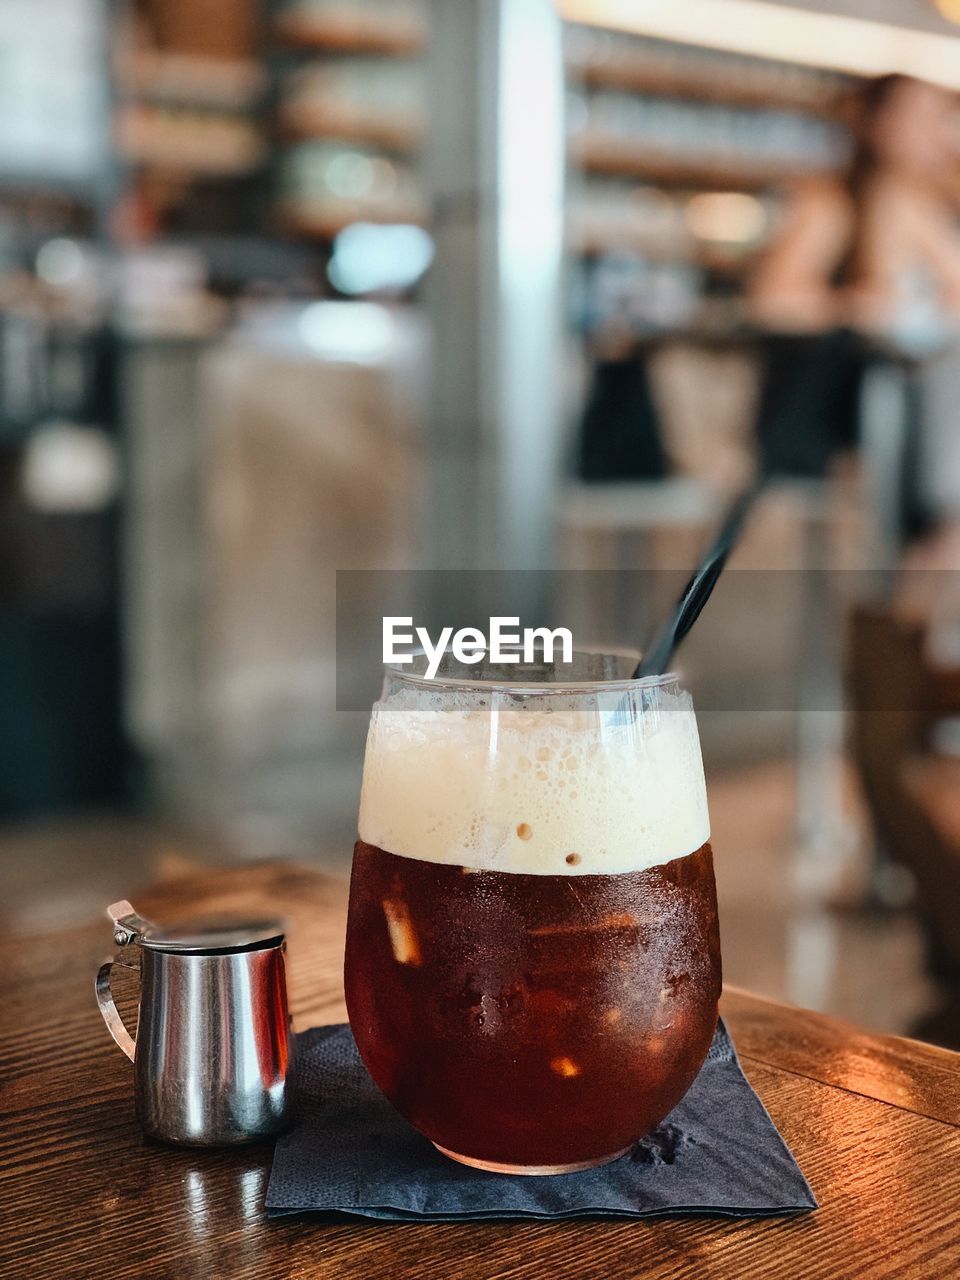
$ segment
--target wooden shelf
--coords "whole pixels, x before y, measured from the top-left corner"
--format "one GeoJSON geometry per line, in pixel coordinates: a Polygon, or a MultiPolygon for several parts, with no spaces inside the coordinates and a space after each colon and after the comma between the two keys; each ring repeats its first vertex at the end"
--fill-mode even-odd
{"type": "Polygon", "coordinates": [[[274,26],[275,38],[287,48],[328,53],[357,54],[375,54],[398,57],[411,57],[422,52],[426,44],[425,33],[410,26],[398,27],[392,30],[346,18],[309,19],[292,15],[278,18],[274,26]]]}
{"type": "Polygon", "coordinates": [[[731,277],[740,277],[752,264],[759,246],[729,248],[697,242],[673,245],[651,241],[625,231],[622,235],[615,232],[594,234],[568,230],[565,241],[568,252],[578,257],[598,256],[613,253],[634,253],[655,264],[690,264],[715,273],[731,277]]]}
{"type": "Polygon", "coordinates": [[[797,166],[688,161],[664,154],[658,154],[616,139],[604,139],[594,135],[588,138],[572,139],[567,150],[570,163],[593,175],[634,179],[638,181],[692,189],[735,190],[761,191],[775,188],[811,171],[797,166]]]}
{"type": "Polygon", "coordinates": [[[252,138],[241,145],[219,146],[192,144],[187,134],[177,129],[178,136],[170,134],[129,133],[118,141],[118,152],[124,163],[131,166],[166,171],[195,178],[232,179],[246,177],[258,171],[264,163],[265,148],[252,138]]]}
{"type": "Polygon", "coordinates": [[[606,89],[720,105],[796,111],[829,120],[837,120],[838,113],[834,103],[818,97],[729,81],[711,83],[691,74],[679,75],[674,71],[659,68],[645,61],[630,62],[623,60],[615,62],[601,62],[569,63],[567,67],[568,78],[590,88],[606,89]]]}
{"type": "Polygon", "coordinates": [[[168,53],[138,53],[118,60],[116,78],[118,90],[128,98],[157,104],[211,109],[233,112],[248,112],[256,108],[266,88],[266,78],[263,67],[256,61],[229,60],[168,53]]]}
{"type": "Polygon", "coordinates": [[[231,180],[250,177],[262,167],[262,158],[255,161],[216,160],[206,157],[185,155],[179,148],[145,147],[123,152],[122,159],[130,168],[161,171],[194,179],[231,180]]]}
{"type": "Polygon", "coordinates": [[[335,110],[303,108],[294,110],[281,108],[277,128],[281,142],[294,143],[320,140],[341,141],[364,145],[401,154],[409,154],[416,151],[422,140],[422,130],[415,125],[386,117],[363,116],[335,110]]]}
{"type": "Polygon", "coordinates": [[[128,164],[197,176],[231,178],[249,175],[261,167],[266,157],[265,138],[254,121],[245,117],[210,117],[188,110],[170,112],[151,104],[129,103],[118,107],[114,114],[114,130],[115,144],[120,157],[128,164]]]}
{"type": "Polygon", "coordinates": [[[426,226],[427,222],[421,211],[398,206],[391,209],[366,208],[359,206],[340,209],[319,210],[299,209],[291,205],[281,206],[276,210],[275,221],[279,231],[288,235],[307,240],[330,241],[346,227],[358,222],[389,224],[398,223],[426,226]]]}

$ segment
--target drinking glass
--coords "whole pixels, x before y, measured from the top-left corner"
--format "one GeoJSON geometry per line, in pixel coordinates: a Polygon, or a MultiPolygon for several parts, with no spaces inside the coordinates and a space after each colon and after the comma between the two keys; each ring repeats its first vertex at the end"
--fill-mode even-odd
{"type": "Polygon", "coordinates": [[[458,663],[448,654],[434,680],[424,678],[424,661],[389,669],[369,727],[351,884],[344,980],[351,1025],[363,1061],[388,1100],[444,1153],[468,1165],[499,1172],[545,1174],[579,1170],[614,1159],[658,1124],[683,1097],[704,1061],[716,1024],[721,975],[715,887],[700,745],[691,700],[674,675],[631,680],[634,659],[619,654],[574,653],[572,662],[458,663]]]}

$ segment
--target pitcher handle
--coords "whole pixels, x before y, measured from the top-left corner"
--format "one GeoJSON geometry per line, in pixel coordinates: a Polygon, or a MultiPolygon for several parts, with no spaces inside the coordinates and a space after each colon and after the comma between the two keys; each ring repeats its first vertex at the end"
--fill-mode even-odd
{"type": "Polygon", "coordinates": [[[130,1034],[123,1022],[112,995],[111,982],[112,970],[118,961],[112,960],[104,963],[97,973],[95,986],[98,1005],[107,1027],[115,1042],[132,1062],[135,1057],[136,1040],[130,1034]]]}

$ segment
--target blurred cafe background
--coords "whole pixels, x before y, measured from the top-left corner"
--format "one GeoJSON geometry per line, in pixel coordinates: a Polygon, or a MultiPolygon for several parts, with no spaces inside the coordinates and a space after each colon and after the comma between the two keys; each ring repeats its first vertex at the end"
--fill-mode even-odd
{"type": "Polygon", "coordinates": [[[724,582],[681,656],[700,711],[718,867],[726,978],[768,995],[960,1048],[960,99],[960,2],[939,0],[0,0],[0,919],[15,932],[71,925],[148,882],[200,866],[288,856],[348,874],[367,714],[336,705],[338,664],[377,673],[379,636],[337,637],[337,570],[533,570],[529,609],[571,626],[578,641],[639,645],[676,593],[732,497],[758,475],[766,481],[724,582]]]}

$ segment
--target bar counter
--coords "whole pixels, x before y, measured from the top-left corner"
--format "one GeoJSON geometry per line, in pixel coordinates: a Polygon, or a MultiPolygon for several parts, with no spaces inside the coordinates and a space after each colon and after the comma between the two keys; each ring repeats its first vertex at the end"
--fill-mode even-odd
{"type": "MultiPolygon", "coordinates": [[[[942,1277],[960,1275],[960,1055],[905,1039],[871,1034],[832,1019],[727,989],[722,1007],[748,1076],[813,1186],[822,1208],[804,1217],[731,1221],[700,1217],[651,1220],[394,1224],[301,1217],[269,1222],[263,1208],[272,1144],[215,1152],[175,1149],[143,1142],[134,1119],[131,1065],[108,1037],[94,1000],[93,979],[98,963],[113,951],[106,917],[80,928],[0,942],[0,1204],[0,1277],[63,1280],[277,1280],[281,1277],[436,1277],[490,1278],[728,1277],[732,1280],[942,1277]]],[[[288,924],[291,1000],[297,1029],[344,1019],[341,966],[346,884],[289,862],[192,873],[131,896],[138,911],[165,922],[223,911],[280,914],[288,924]]]]}

